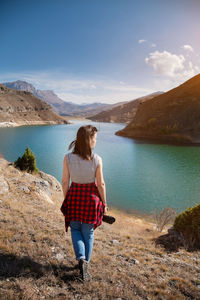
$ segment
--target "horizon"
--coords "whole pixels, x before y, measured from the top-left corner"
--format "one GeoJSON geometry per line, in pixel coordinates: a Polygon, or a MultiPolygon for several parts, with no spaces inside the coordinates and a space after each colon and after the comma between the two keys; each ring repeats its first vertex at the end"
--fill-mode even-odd
{"type": "Polygon", "coordinates": [[[89,0],[83,1],[48,1],[48,5],[37,0],[15,2],[8,0],[0,3],[0,20],[1,45],[0,82],[10,82],[20,80],[25,81],[33,85],[36,89],[53,91],[60,99],[77,104],[103,103],[108,104],[129,101],[160,91],[165,92],[183,83],[192,77],[200,73],[200,53],[199,49],[200,37],[194,33],[200,22],[199,13],[200,1],[175,0],[171,3],[167,3],[156,0],[149,1],[143,0],[139,3],[135,1],[112,0],[99,2],[89,0]]]}
{"type": "MultiPolygon", "coordinates": [[[[109,105],[121,103],[133,101],[138,99],[141,98],[152,95],[150,94],[146,94],[148,95],[144,95],[138,98],[133,99],[129,100],[122,101],[110,103],[99,102],[83,103],[85,102],[81,103],[76,103],[68,101],[66,101],[60,98],[60,100],[63,100],[64,102],[73,104],[82,106],[86,105],[97,104],[102,104],[109,105]]],[[[15,80],[17,81],[4,82],[0,82],[0,84],[4,85],[10,83],[14,83],[18,82],[28,84],[33,86],[34,89],[36,87],[30,82],[29,82],[22,80],[15,80]]],[[[39,90],[42,91],[48,91],[53,92],[57,97],[58,95],[52,90],[39,90]]],[[[153,94],[160,93],[164,93],[161,91],[157,91],[155,92],[151,93],[153,94]]]]}

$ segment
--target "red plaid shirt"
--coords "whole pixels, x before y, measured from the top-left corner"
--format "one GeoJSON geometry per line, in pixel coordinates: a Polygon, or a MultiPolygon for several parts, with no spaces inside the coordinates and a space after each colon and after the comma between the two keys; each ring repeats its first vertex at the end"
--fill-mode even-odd
{"type": "Polygon", "coordinates": [[[63,214],[65,218],[65,228],[67,233],[71,219],[72,220],[78,221],[90,224],[93,223],[94,225],[94,230],[97,226],[101,225],[104,211],[106,205],[101,201],[99,193],[95,182],[91,183],[84,184],[76,183],[72,182],[60,209],[63,214]]]}

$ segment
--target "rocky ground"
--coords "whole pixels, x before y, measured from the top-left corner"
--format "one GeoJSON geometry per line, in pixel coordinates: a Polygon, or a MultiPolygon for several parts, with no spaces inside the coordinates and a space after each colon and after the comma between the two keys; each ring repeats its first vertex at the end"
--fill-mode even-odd
{"type": "Polygon", "coordinates": [[[93,279],[88,282],[81,282],[75,259],[69,230],[66,235],[64,227],[64,219],[61,213],[60,208],[63,198],[60,184],[53,176],[40,172],[34,175],[15,169],[12,164],[0,157],[0,289],[0,299],[82,299],[182,299],[200,299],[200,251],[189,252],[180,247],[172,251],[157,243],[160,237],[168,232],[159,233],[155,229],[155,224],[146,219],[111,208],[110,212],[116,219],[115,223],[111,225],[104,223],[95,230],[95,238],[93,251],[90,263],[90,269],[93,279]]]}

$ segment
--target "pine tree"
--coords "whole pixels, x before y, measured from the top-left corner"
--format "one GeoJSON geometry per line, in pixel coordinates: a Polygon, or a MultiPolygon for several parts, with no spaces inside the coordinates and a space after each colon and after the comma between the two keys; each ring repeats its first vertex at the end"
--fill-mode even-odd
{"type": "Polygon", "coordinates": [[[36,166],[36,158],[34,154],[30,149],[28,146],[25,151],[25,152],[22,157],[18,157],[18,158],[14,163],[15,167],[19,168],[21,170],[25,170],[31,173],[36,172],[38,172],[38,168],[36,166]]]}

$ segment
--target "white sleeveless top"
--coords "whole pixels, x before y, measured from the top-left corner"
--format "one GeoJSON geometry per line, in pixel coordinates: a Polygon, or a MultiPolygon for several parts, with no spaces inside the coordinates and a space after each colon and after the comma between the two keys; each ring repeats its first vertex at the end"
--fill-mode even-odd
{"type": "Polygon", "coordinates": [[[71,153],[67,153],[67,162],[69,170],[71,181],[72,182],[84,184],[84,183],[88,183],[95,182],[95,177],[96,169],[100,163],[101,159],[101,157],[96,154],[92,154],[92,159],[90,160],[86,160],[82,159],[79,155],[71,153]]]}

